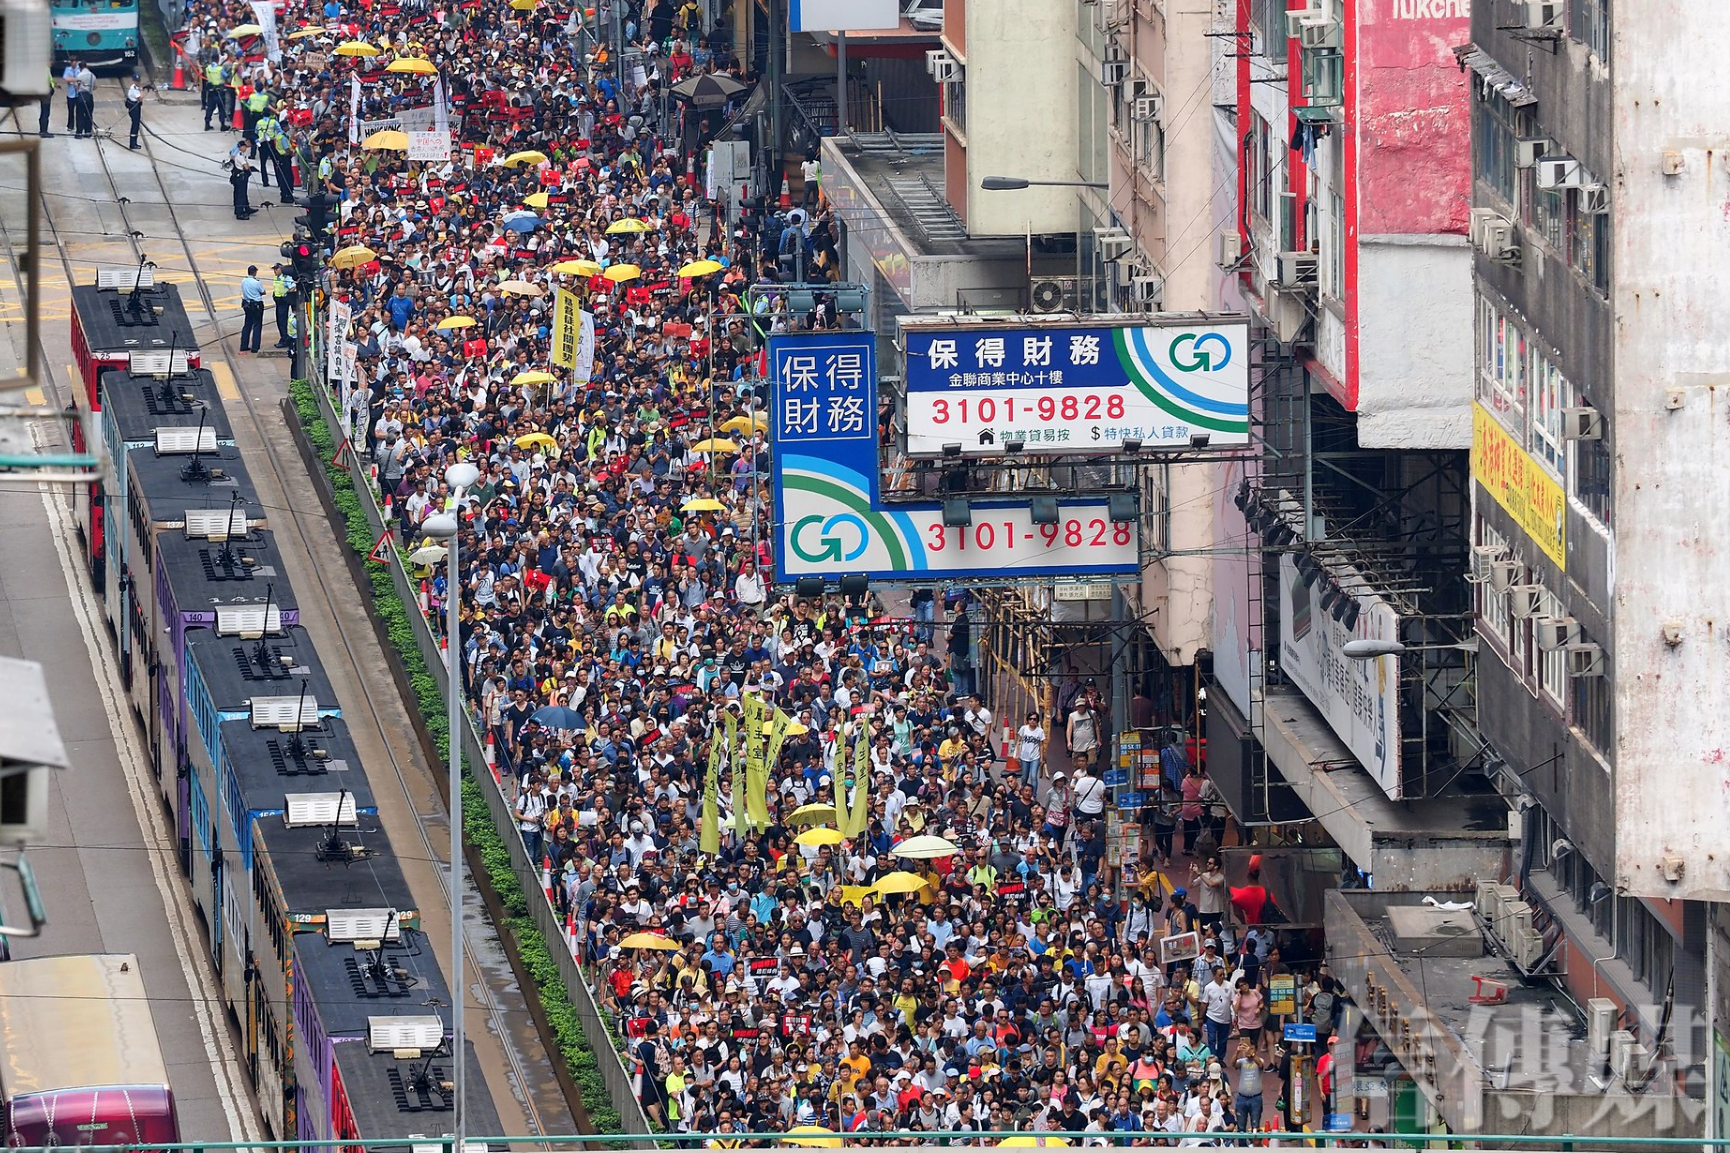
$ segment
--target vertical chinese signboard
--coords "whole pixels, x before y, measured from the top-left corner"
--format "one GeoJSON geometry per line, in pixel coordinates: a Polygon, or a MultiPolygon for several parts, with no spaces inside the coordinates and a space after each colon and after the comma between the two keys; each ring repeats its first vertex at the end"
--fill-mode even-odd
{"type": "Polygon", "coordinates": [[[945,525],[941,504],[883,504],[880,494],[880,447],[874,335],[865,331],[780,334],[769,339],[768,359],[773,388],[772,418],[774,513],[776,525],[775,578],[785,583],[807,575],[831,579],[857,574],[877,579],[923,579],[938,575],[1102,575],[1133,572],[1140,566],[1137,524],[1111,520],[1104,498],[1059,501],[1056,522],[1035,524],[1026,501],[970,500],[970,524],[945,525]]]}

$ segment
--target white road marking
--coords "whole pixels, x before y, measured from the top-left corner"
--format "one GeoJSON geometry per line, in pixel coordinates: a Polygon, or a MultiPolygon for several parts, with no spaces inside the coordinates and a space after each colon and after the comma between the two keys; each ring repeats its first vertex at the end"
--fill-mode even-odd
{"type": "Polygon", "coordinates": [[[252,1108],[245,1072],[224,1021],[211,1019],[222,1011],[221,992],[208,956],[189,943],[201,940],[188,893],[178,877],[169,875],[170,852],[159,851],[175,844],[151,782],[139,737],[125,704],[128,699],[117,668],[103,639],[105,634],[89,583],[81,577],[81,559],[72,547],[73,528],[67,508],[49,485],[38,485],[66,582],[70,603],[92,665],[134,809],[149,850],[145,853],[165,909],[169,912],[175,950],[194,1002],[192,1008],[213,1074],[218,1097],[228,1121],[230,1141],[242,1142],[262,1140],[262,1128],[252,1108]]]}

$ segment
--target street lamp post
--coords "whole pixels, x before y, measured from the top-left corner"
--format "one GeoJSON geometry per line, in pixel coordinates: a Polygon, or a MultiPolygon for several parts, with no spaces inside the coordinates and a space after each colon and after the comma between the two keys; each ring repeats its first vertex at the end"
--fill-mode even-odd
{"type": "Polygon", "coordinates": [[[1058,180],[1044,180],[999,176],[987,176],[982,178],[981,189],[989,191],[998,191],[1019,190],[1031,187],[1070,187],[1109,190],[1109,184],[1101,182],[1058,180]]]}
{"type": "Polygon", "coordinates": [[[470,462],[459,462],[446,469],[445,478],[452,491],[448,509],[426,518],[421,529],[430,538],[448,541],[447,578],[445,591],[450,852],[450,874],[452,1038],[453,1083],[452,1153],[463,1153],[465,1141],[464,1097],[466,1074],[464,1018],[463,934],[462,783],[460,636],[460,579],[459,556],[460,510],[467,491],[479,480],[479,468],[470,462]]]}

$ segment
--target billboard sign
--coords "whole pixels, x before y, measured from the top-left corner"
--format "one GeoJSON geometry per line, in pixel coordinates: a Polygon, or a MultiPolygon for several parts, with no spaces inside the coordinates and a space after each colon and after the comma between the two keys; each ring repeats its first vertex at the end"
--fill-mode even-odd
{"type": "Polygon", "coordinates": [[[1208,447],[1248,444],[1249,343],[1247,321],[1180,316],[1155,323],[941,324],[908,323],[904,327],[908,454],[917,457],[941,457],[945,445],[960,445],[963,455],[1001,455],[1009,442],[1024,442],[1027,451],[1051,454],[1101,454],[1119,452],[1124,441],[1139,441],[1143,450],[1190,449],[1205,435],[1208,447]]]}
{"type": "Polygon", "coordinates": [[[1470,455],[1470,475],[1559,568],[1566,571],[1566,499],[1562,488],[1481,403],[1473,403],[1473,440],[1470,455]]]}
{"type": "Polygon", "coordinates": [[[898,29],[900,25],[900,0],[789,0],[788,11],[792,32],[819,33],[829,31],[874,31],[898,29]]]}
{"type": "Polygon", "coordinates": [[[1104,498],[1059,500],[1056,523],[1035,524],[1025,501],[970,498],[971,524],[945,525],[940,503],[884,504],[880,494],[880,452],[874,334],[865,331],[781,334],[770,338],[768,357],[773,390],[772,425],[776,581],[789,582],[806,575],[833,579],[858,573],[875,579],[904,580],[986,573],[994,577],[1050,575],[1103,576],[1136,572],[1139,566],[1138,525],[1112,521],[1104,498]]]}
{"type": "Polygon", "coordinates": [[[1280,555],[1281,666],[1289,680],[1303,692],[1327,720],[1331,728],[1391,799],[1402,798],[1399,714],[1399,656],[1388,655],[1360,661],[1344,656],[1343,646],[1352,639],[1398,640],[1399,617],[1387,602],[1372,594],[1355,596],[1360,616],[1351,632],[1320,604],[1321,583],[1311,588],[1298,571],[1292,554],[1280,555]]]}

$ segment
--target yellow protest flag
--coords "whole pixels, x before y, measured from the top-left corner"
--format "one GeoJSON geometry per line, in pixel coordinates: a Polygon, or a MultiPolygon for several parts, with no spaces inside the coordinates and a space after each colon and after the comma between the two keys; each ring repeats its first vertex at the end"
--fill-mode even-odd
{"type": "Polygon", "coordinates": [[[856,792],[849,802],[847,823],[840,825],[841,831],[849,837],[860,837],[865,831],[869,812],[870,780],[869,752],[871,739],[868,715],[862,713],[858,723],[852,761],[851,783],[856,792]]]}
{"type": "Polygon", "coordinates": [[[575,369],[581,337],[581,311],[579,299],[571,290],[561,287],[556,290],[552,335],[552,343],[549,359],[552,364],[575,369]]]}
{"type": "Polygon", "coordinates": [[[720,850],[720,819],[718,793],[723,744],[719,733],[711,733],[710,750],[702,802],[700,837],[700,850],[706,854],[718,854],[720,850]]]}

